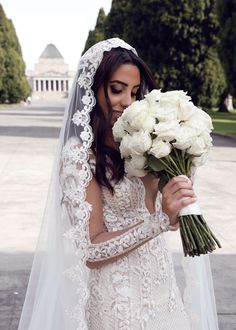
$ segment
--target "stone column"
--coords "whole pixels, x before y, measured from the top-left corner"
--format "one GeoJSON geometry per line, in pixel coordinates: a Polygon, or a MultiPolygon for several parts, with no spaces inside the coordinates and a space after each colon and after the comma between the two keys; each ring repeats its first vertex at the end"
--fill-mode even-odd
{"type": "Polygon", "coordinates": [[[44,93],[46,90],[46,81],[47,80],[43,79],[43,87],[44,93]]]}
{"type": "Polygon", "coordinates": [[[36,81],[33,77],[33,92],[36,92],[37,91],[36,86],[36,81]]]}

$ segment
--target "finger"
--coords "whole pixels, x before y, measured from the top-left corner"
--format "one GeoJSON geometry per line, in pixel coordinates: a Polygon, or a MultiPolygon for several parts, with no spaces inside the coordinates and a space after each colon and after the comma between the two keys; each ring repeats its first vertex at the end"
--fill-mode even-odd
{"type": "Polygon", "coordinates": [[[191,189],[180,189],[173,194],[173,198],[178,199],[182,199],[187,197],[191,197],[196,198],[196,196],[193,190],[191,189]]]}
{"type": "Polygon", "coordinates": [[[173,194],[179,190],[182,189],[188,189],[192,190],[192,183],[190,182],[178,181],[176,182],[170,186],[165,186],[163,190],[163,194],[166,195],[173,194]]]}
{"type": "Polygon", "coordinates": [[[180,208],[179,211],[184,207],[185,207],[196,202],[197,200],[197,198],[193,197],[188,197],[190,198],[186,198],[178,201],[177,204],[179,207],[180,208]]]}
{"type": "Polygon", "coordinates": [[[177,176],[172,178],[171,178],[165,186],[164,188],[170,188],[174,186],[175,184],[182,183],[191,183],[191,181],[185,176],[177,176]]]}

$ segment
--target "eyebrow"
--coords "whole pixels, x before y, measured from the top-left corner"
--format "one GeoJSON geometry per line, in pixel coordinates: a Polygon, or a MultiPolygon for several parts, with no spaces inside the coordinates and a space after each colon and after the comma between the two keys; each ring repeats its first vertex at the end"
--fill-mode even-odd
{"type": "MultiPolygon", "coordinates": [[[[123,85],[127,87],[129,85],[124,82],[119,80],[112,80],[114,81],[110,81],[110,83],[118,83],[123,85]]],[[[132,88],[139,87],[140,87],[140,84],[136,85],[132,88]]]]}

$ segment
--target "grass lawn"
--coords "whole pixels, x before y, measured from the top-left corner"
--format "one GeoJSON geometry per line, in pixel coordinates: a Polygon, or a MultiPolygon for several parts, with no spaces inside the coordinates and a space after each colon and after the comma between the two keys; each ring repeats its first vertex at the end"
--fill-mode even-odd
{"type": "Polygon", "coordinates": [[[236,112],[235,110],[229,113],[223,113],[216,111],[208,111],[208,113],[211,117],[213,122],[214,130],[213,132],[219,133],[236,137],[236,112]]]}

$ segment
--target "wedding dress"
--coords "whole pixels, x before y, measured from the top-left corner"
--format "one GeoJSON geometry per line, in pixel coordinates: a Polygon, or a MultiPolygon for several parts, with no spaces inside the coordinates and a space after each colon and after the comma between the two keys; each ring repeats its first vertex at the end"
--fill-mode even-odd
{"type": "MultiPolygon", "coordinates": [[[[175,278],[172,259],[167,247],[163,233],[167,228],[169,219],[162,213],[161,204],[161,195],[158,191],[156,200],[155,213],[151,215],[145,206],[145,188],[141,179],[137,177],[129,177],[125,176],[120,182],[114,185],[114,195],[106,187],[102,187],[103,214],[104,220],[104,231],[117,231],[137,224],[137,226],[130,229],[123,234],[103,243],[95,244],[89,243],[89,261],[109,259],[127,251],[147,238],[153,238],[117,260],[99,268],[90,270],[89,279],[89,298],[86,309],[89,330],[173,330],[186,330],[190,329],[189,323],[175,278]]],[[[75,222],[77,208],[71,206],[74,200],[71,187],[77,185],[79,178],[73,177],[69,169],[73,164],[73,157],[70,162],[65,162],[63,171],[68,175],[62,173],[61,183],[64,194],[65,205],[69,207],[70,220],[75,222]]],[[[71,138],[64,149],[64,156],[72,154],[76,148],[77,138],[71,138]]],[[[91,170],[95,171],[95,162],[92,158],[90,162],[91,170]]]]}
{"type": "Polygon", "coordinates": [[[183,304],[175,279],[172,261],[164,238],[169,225],[167,217],[161,212],[161,195],[157,194],[155,214],[150,214],[145,205],[145,189],[141,179],[126,176],[116,186],[113,197],[106,188],[102,188],[104,223],[104,230],[113,231],[132,226],[125,234],[101,244],[91,244],[89,236],[89,223],[91,206],[86,200],[86,188],[91,180],[94,164],[90,159],[93,134],[90,124],[90,113],[97,102],[92,90],[94,77],[105,52],[117,47],[125,48],[137,54],[134,48],[118,38],[113,38],[98,43],[92,47],[81,57],[65,111],[63,122],[56,154],[44,217],[18,330],[153,330],[167,330],[172,329],[191,330],[218,330],[213,286],[208,258],[185,258],[184,269],[185,291],[183,304]],[[115,261],[100,268],[92,269],[86,268],[86,261],[105,260],[124,252],[129,252],[115,261]],[[132,250],[140,241],[144,244],[132,250]]]}

